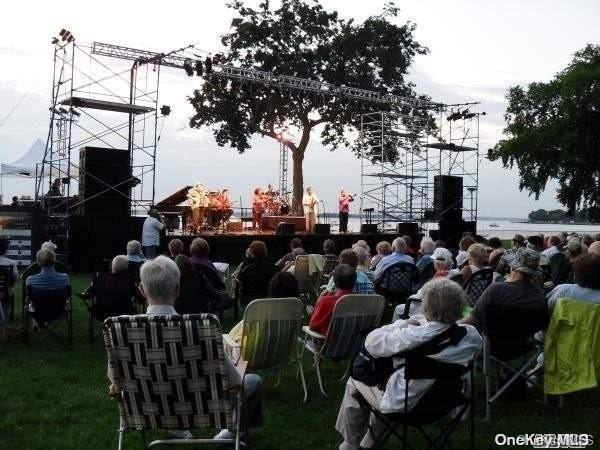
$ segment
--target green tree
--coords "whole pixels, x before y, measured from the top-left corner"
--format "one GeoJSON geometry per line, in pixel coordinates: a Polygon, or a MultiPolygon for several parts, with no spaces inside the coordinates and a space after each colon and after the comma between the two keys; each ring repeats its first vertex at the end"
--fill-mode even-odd
{"type": "Polygon", "coordinates": [[[507,138],[500,141],[489,152],[490,160],[500,159],[505,167],[517,166],[520,174],[520,190],[525,189],[537,199],[550,179],[558,180],[559,186],[557,198],[572,214],[578,206],[600,206],[599,170],[600,164],[600,46],[589,45],[574,54],[572,62],[549,82],[537,82],[529,84],[526,88],[520,86],[512,87],[507,92],[508,107],[505,115],[506,125],[504,132],[507,138]]]}
{"type": "Polygon", "coordinates": [[[528,216],[529,220],[533,222],[544,222],[548,221],[548,212],[544,209],[541,209],[530,212],[528,216]]]}
{"type": "MultiPolygon", "coordinates": [[[[362,23],[340,18],[337,12],[325,10],[318,1],[282,0],[279,7],[275,9],[265,0],[256,9],[248,7],[241,1],[231,2],[228,6],[236,12],[231,31],[222,37],[225,52],[214,57],[217,62],[332,83],[415,98],[414,85],[404,79],[416,54],[427,54],[427,50],[414,39],[415,25],[409,22],[399,25],[391,22],[399,15],[399,10],[391,3],[387,3],[382,14],[368,18],[362,23]]],[[[293,163],[293,211],[300,212],[302,207],[303,179],[302,166],[312,130],[320,125],[320,137],[323,144],[332,150],[350,146],[349,131],[356,130],[360,113],[381,109],[380,105],[367,104],[338,97],[310,95],[292,91],[283,91],[271,86],[238,83],[208,76],[200,89],[195,90],[190,100],[196,112],[190,119],[190,127],[211,126],[218,146],[231,146],[241,153],[249,149],[251,135],[258,135],[279,140],[290,150],[293,163]],[[298,130],[299,138],[294,140],[280,133],[290,127],[298,130]]]]}

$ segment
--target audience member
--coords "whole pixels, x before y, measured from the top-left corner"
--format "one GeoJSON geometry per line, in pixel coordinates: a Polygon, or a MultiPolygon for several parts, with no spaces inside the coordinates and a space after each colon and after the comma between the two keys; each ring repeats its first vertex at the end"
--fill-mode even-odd
{"type": "Polygon", "coordinates": [[[510,270],[510,266],[519,248],[525,247],[525,243],[526,241],[524,236],[520,234],[514,234],[512,241],[512,245],[511,249],[506,250],[502,255],[498,264],[494,270],[498,273],[502,275],[507,274],[510,270]]]}
{"type": "Polygon", "coordinates": [[[462,266],[467,263],[469,257],[468,252],[468,248],[476,242],[470,234],[462,237],[459,243],[459,251],[456,257],[456,265],[458,269],[462,269],[462,266]]]}
{"type": "Polygon", "coordinates": [[[354,244],[352,249],[356,254],[358,258],[358,263],[356,269],[358,271],[363,272],[369,275],[371,274],[369,270],[370,254],[362,247],[354,244]]]}
{"type": "Polygon", "coordinates": [[[0,266],[9,267],[11,272],[11,279],[8,280],[10,284],[10,295],[12,295],[12,287],[14,283],[18,278],[19,274],[18,273],[17,262],[11,259],[6,256],[9,246],[9,239],[1,235],[0,240],[0,266]]]}
{"type": "Polygon", "coordinates": [[[561,239],[558,235],[553,235],[548,238],[548,245],[546,249],[542,251],[542,255],[549,259],[548,260],[554,255],[561,252],[560,251],[561,239]]]}
{"type": "Polygon", "coordinates": [[[573,263],[574,273],[574,283],[562,284],[555,287],[548,296],[548,310],[552,311],[558,299],[563,298],[595,303],[600,303],[600,256],[592,253],[586,253],[574,259],[573,263]]]}
{"type": "Polygon", "coordinates": [[[581,237],[581,241],[585,248],[588,249],[590,245],[594,242],[594,238],[589,234],[584,234],[582,238],[581,237]]]}
{"type": "MultiPolygon", "coordinates": [[[[374,285],[372,281],[366,273],[358,270],[356,276],[356,281],[353,292],[359,294],[374,294],[374,285]]],[[[340,253],[339,260],[339,264],[348,264],[356,270],[358,266],[358,255],[353,249],[345,249],[340,253]]],[[[331,294],[335,292],[336,286],[334,278],[330,277],[328,284],[325,289],[325,291],[331,294]]]]}
{"type": "Polygon", "coordinates": [[[591,253],[600,256],[600,241],[595,241],[590,245],[588,249],[588,253],[591,253]]]}
{"type": "Polygon", "coordinates": [[[146,257],[142,251],[142,247],[140,242],[136,240],[132,240],[127,243],[126,249],[128,261],[136,263],[142,263],[146,261],[146,257]]]}
{"type": "MultiPolygon", "coordinates": [[[[368,334],[364,345],[366,350],[375,358],[388,357],[419,346],[446,330],[460,318],[466,301],[465,293],[459,285],[447,279],[439,278],[425,283],[423,298],[422,314],[407,320],[398,320],[388,325],[384,325],[368,334]]],[[[336,429],[342,436],[344,441],[339,448],[346,450],[357,450],[361,448],[372,448],[374,443],[371,432],[367,433],[368,426],[377,437],[383,431],[381,422],[373,415],[369,416],[368,409],[363,408],[359,400],[364,399],[372,406],[384,413],[396,413],[405,411],[404,399],[406,389],[403,366],[395,360],[396,370],[388,379],[384,390],[366,385],[349,377],[336,424],[336,429]]],[[[482,340],[477,330],[469,325],[460,325],[465,328],[466,334],[457,344],[446,347],[440,353],[429,356],[439,362],[468,365],[481,349],[482,340]]],[[[408,385],[408,403],[405,408],[410,412],[425,394],[433,385],[433,380],[411,380],[408,385]]]]}
{"type": "Polygon", "coordinates": [[[331,274],[339,262],[338,256],[336,254],[336,249],[335,242],[331,239],[326,239],[323,243],[324,262],[323,269],[323,275],[322,282],[326,282],[329,278],[331,274]]]}
{"type": "MultiPolygon", "coordinates": [[[[21,280],[26,281],[28,277],[37,274],[41,273],[41,267],[36,260],[21,273],[21,280]]],[[[51,241],[46,241],[41,245],[40,249],[46,249],[50,251],[56,255],[57,246],[51,241]]],[[[68,272],[67,267],[62,263],[55,258],[55,263],[54,268],[56,272],[67,274],[68,272]]]]}
{"type": "Polygon", "coordinates": [[[357,272],[355,268],[348,264],[341,263],[334,270],[332,277],[336,287],[334,293],[323,293],[317,301],[314,310],[310,316],[309,325],[310,329],[326,336],[332,315],[334,307],[337,302],[342,296],[352,294],[355,285],[357,281],[357,272]]]}
{"type": "Polygon", "coordinates": [[[157,256],[160,243],[160,233],[165,227],[165,226],[156,209],[152,208],[148,212],[148,216],[143,223],[141,243],[145,257],[149,259],[152,259],[157,256]]]}
{"type": "Polygon", "coordinates": [[[26,277],[26,286],[46,290],[63,288],[70,285],[68,274],[57,272],[55,268],[56,257],[54,252],[46,248],[42,248],[37,252],[36,259],[39,266],[41,268],[40,273],[26,277]]]}
{"type": "Polygon", "coordinates": [[[292,274],[288,272],[278,272],[269,280],[267,298],[299,298],[299,286],[297,278],[292,274]]]}
{"type": "Polygon", "coordinates": [[[374,271],[377,265],[382,258],[391,254],[392,252],[392,248],[391,244],[387,241],[380,241],[376,246],[376,255],[371,258],[369,269],[370,271],[374,271]]]}
{"type": "Polygon", "coordinates": [[[414,264],[414,259],[406,254],[407,245],[403,238],[399,237],[392,242],[392,254],[382,258],[377,265],[374,272],[374,280],[376,281],[380,279],[388,268],[395,264],[403,262],[414,264]]]}
{"type": "Polygon", "coordinates": [[[186,255],[180,254],[175,258],[175,262],[179,270],[180,276],[180,289],[175,301],[175,308],[179,314],[191,314],[215,312],[217,293],[202,273],[196,272],[192,263],[186,255]]]}
{"type": "Polygon", "coordinates": [[[366,241],[361,239],[362,240],[358,240],[354,245],[353,243],[353,247],[355,246],[362,247],[369,255],[371,254],[371,250],[370,247],[366,241]]]}
{"type": "Polygon", "coordinates": [[[169,256],[170,254],[171,259],[175,260],[175,259],[178,255],[182,254],[184,249],[184,245],[182,241],[179,239],[171,239],[168,244],[169,256]]]}
{"type": "Polygon", "coordinates": [[[413,248],[412,249],[413,242],[412,238],[408,235],[403,235],[402,238],[406,244],[406,248],[404,252],[407,256],[408,255],[412,257],[415,256],[415,252],[413,248]]]}
{"type": "Polygon", "coordinates": [[[435,249],[432,255],[432,258],[435,270],[434,278],[447,277],[452,274],[451,270],[454,262],[453,259],[452,254],[449,250],[445,248],[440,247],[435,249]]]}
{"type": "Polygon", "coordinates": [[[432,263],[432,254],[435,248],[435,243],[430,237],[426,237],[421,240],[419,253],[420,257],[416,264],[419,271],[423,271],[428,265],[432,263]]]}
{"type": "Polygon", "coordinates": [[[511,270],[505,282],[492,283],[482,294],[469,316],[463,321],[468,324],[485,326],[485,313],[487,307],[503,307],[536,311],[543,317],[547,314],[546,300],[543,292],[536,283],[535,279],[539,272],[539,253],[531,249],[522,248],[517,251],[511,265],[511,270]]]}
{"type": "Polygon", "coordinates": [[[439,239],[435,241],[435,248],[448,248],[448,245],[446,241],[444,240],[439,239]]]}
{"type": "Polygon", "coordinates": [[[202,238],[195,238],[190,245],[190,260],[196,272],[200,273],[205,277],[215,290],[222,291],[225,289],[225,284],[218,271],[212,262],[208,257],[210,252],[210,248],[208,242],[202,238]]]}
{"type": "Polygon", "coordinates": [[[246,304],[250,301],[259,298],[265,298],[267,294],[267,290],[268,284],[272,277],[278,270],[276,266],[267,258],[267,247],[263,241],[253,241],[249,246],[246,253],[247,258],[240,266],[241,268],[236,277],[239,284],[239,288],[237,294],[242,304],[246,304]]]}
{"type": "Polygon", "coordinates": [[[502,241],[497,237],[493,237],[489,239],[489,245],[491,249],[488,260],[488,265],[493,268],[497,266],[505,250],[502,245],[502,241]]]}
{"type": "Polygon", "coordinates": [[[475,243],[468,247],[468,257],[467,264],[464,265],[460,272],[462,276],[462,282],[464,286],[472,276],[474,274],[483,268],[487,266],[488,259],[488,255],[484,245],[479,243],[475,243]]]}
{"type": "Polygon", "coordinates": [[[307,254],[303,247],[301,239],[295,236],[290,243],[290,252],[285,255],[277,261],[275,265],[280,269],[283,269],[288,263],[293,262],[298,255],[302,255],[307,254]]]}

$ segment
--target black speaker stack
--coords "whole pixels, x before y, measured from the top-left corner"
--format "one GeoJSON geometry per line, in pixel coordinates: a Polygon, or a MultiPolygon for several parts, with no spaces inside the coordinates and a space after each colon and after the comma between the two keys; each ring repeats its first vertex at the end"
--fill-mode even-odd
{"type": "Polygon", "coordinates": [[[462,221],[463,193],[463,178],[458,176],[444,175],[434,176],[434,209],[439,221],[458,222],[462,221]]]}

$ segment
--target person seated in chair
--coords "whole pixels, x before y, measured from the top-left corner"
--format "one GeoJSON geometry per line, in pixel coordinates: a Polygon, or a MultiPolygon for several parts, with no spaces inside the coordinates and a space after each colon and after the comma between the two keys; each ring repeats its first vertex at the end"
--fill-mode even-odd
{"type": "MultiPolygon", "coordinates": [[[[344,396],[340,408],[335,428],[342,435],[344,442],[339,446],[339,450],[355,450],[372,448],[374,444],[373,435],[366,430],[370,429],[379,437],[383,430],[381,422],[364,407],[361,402],[367,402],[374,408],[384,413],[403,413],[405,409],[405,398],[407,398],[406,411],[410,412],[433,385],[435,380],[422,379],[409,381],[407,397],[404,369],[398,366],[399,361],[394,360],[396,369],[383,386],[369,386],[350,377],[347,382],[344,396]]],[[[392,357],[400,353],[420,346],[451,327],[461,316],[466,300],[465,292],[457,283],[445,278],[437,278],[426,283],[424,287],[422,314],[407,320],[399,320],[374,330],[367,335],[364,346],[373,358],[392,357]]],[[[481,349],[482,339],[476,328],[470,325],[459,325],[465,328],[466,334],[456,344],[445,347],[441,352],[429,356],[437,362],[459,364],[466,367],[481,349]]]]}
{"type": "Polygon", "coordinates": [[[93,315],[99,320],[103,320],[111,315],[118,314],[131,314],[133,306],[130,300],[135,293],[135,286],[128,271],[129,267],[129,262],[126,255],[117,255],[112,260],[110,273],[96,273],[88,288],[78,295],[84,299],[89,299],[99,295],[104,295],[103,302],[95,302],[92,308],[93,315]],[[117,302],[124,302],[121,304],[114,304],[117,302]]]}
{"type": "Polygon", "coordinates": [[[398,263],[407,263],[414,264],[414,259],[406,254],[405,253],[407,249],[407,245],[403,238],[399,237],[392,242],[392,253],[388,256],[382,258],[377,265],[374,272],[374,282],[380,279],[388,268],[398,263]]]}
{"type": "Polygon", "coordinates": [[[4,266],[9,268],[10,272],[9,287],[9,296],[14,295],[13,291],[13,287],[19,275],[17,266],[17,262],[5,256],[9,247],[9,240],[5,237],[0,237],[0,266],[4,266]]]}
{"type": "Polygon", "coordinates": [[[324,259],[323,272],[321,280],[324,284],[327,282],[336,266],[339,264],[339,259],[336,253],[336,249],[335,242],[331,239],[326,239],[323,243],[323,251],[324,259]]]}
{"type": "MultiPolygon", "coordinates": [[[[21,274],[21,279],[26,282],[27,278],[30,276],[38,274],[41,272],[41,268],[37,261],[26,268],[21,274]]],[[[57,246],[51,241],[46,241],[41,245],[40,249],[46,249],[50,251],[56,255],[57,246]]],[[[62,263],[55,258],[55,263],[54,267],[56,272],[67,274],[68,272],[67,267],[62,263]]]]}
{"type": "Polygon", "coordinates": [[[180,288],[179,293],[175,301],[175,308],[181,314],[195,314],[200,313],[215,312],[214,304],[217,298],[218,294],[203,274],[194,270],[194,266],[190,260],[186,255],[179,255],[175,258],[175,262],[180,272],[180,288]]]}
{"type": "MultiPolygon", "coordinates": [[[[339,260],[339,264],[347,264],[353,267],[356,271],[356,282],[353,289],[353,293],[358,294],[374,294],[375,292],[374,285],[367,273],[363,271],[358,271],[359,258],[357,252],[352,249],[345,249],[340,253],[339,260]]],[[[334,278],[330,277],[327,285],[324,290],[330,294],[334,293],[337,287],[334,278]]]]}
{"type": "Polygon", "coordinates": [[[435,242],[430,238],[426,237],[421,240],[420,246],[419,255],[421,255],[416,264],[420,272],[422,272],[428,265],[432,263],[432,254],[435,248],[435,242]]]}
{"type": "Polygon", "coordinates": [[[546,301],[543,291],[535,284],[535,278],[539,273],[539,253],[533,250],[520,247],[511,263],[511,270],[505,282],[492,283],[483,293],[470,314],[463,322],[476,326],[484,326],[485,314],[486,309],[490,307],[503,307],[538,311],[541,316],[545,316],[547,312],[546,301]]]}
{"type": "MultiPolygon", "coordinates": [[[[158,256],[142,266],[140,274],[141,280],[139,289],[142,295],[146,300],[148,305],[146,311],[147,316],[168,315],[178,315],[173,305],[180,289],[180,272],[175,262],[165,256],[158,256]]],[[[243,380],[244,402],[249,420],[249,427],[262,425],[262,410],[261,406],[262,388],[262,380],[257,374],[246,374],[243,380]]],[[[229,378],[229,387],[242,386],[242,379],[231,360],[224,358],[229,378]]],[[[172,434],[176,437],[185,439],[192,438],[192,434],[187,430],[175,430],[172,434]]],[[[232,438],[231,433],[227,430],[223,430],[214,438],[232,438]]],[[[108,391],[113,395],[117,394],[115,385],[111,384],[108,391]]]]}
{"type": "Polygon", "coordinates": [[[302,241],[299,237],[294,237],[290,243],[290,252],[285,255],[277,261],[275,265],[282,271],[289,263],[294,262],[295,258],[300,255],[304,255],[307,254],[302,245],[302,241]]]}
{"type": "Polygon", "coordinates": [[[225,284],[219,273],[213,263],[208,257],[210,250],[208,242],[202,238],[195,238],[190,245],[190,261],[194,267],[194,271],[201,273],[205,277],[215,290],[222,291],[225,289],[225,284]]]}
{"type": "Polygon", "coordinates": [[[390,255],[392,252],[392,248],[391,244],[387,241],[381,241],[375,246],[376,255],[371,258],[369,269],[370,271],[374,271],[376,267],[380,260],[386,256],[390,255]]]}
{"type": "Polygon", "coordinates": [[[55,253],[47,248],[42,248],[37,252],[36,261],[40,268],[40,273],[26,277],[26,286],[41,290],[47,290],[64,288],[70,285],[69,277],[67,274],[58,272],[55,270],[56,258],[55,253]]]}
{"type": "Polygon", "coordinates": [[[357,280],[357,272],[355,268],[348,264],[339,264],[333,271],[333,278],[335,285],[335,292],[332,294],[326,292],[321,295],[317,301],[310,317],[309,324],[310,329],[326,336],[334,308],[338,300],[345,295],[352,294],[357,280]]]}
{"type": "Polygon", "coordinates": [[[144,255],[142,251],[142,247],[140,242],[136,240],[132,240],[127,243],[126,250],[128,261],[136,263],[142,263],[146,261],[146,257],[144,255]]]}
{"type": "Polygon", "coordinates": [[[462,276],[462,281],[464,287],[470,278],[478,271],[487,266],[489,257],[485,248],[482,244],[476,243],[471,245],[470,245],[467,251],[468,255],[467,263],[463,266],[460,272],[462,276]]]}
{"type": "Polygon", "coordinates": [[[178,255],[183,254],[184,246],[183,242],[181,240],[176,238],[177,239],[171,239],[168,244],[168,249],[170,258],[174,260],[178,255]]]}
{"type": "Polygon", "coordinates": [[[551,315],[558,299],[563,298],[573,299],[585,302],[600,304],[600,256],[588,252],[574,259],[573,263],[574,283],[561,284],[555,287],[548,295],[548,308],[551,315]]]}
{"type": "Polygon", "coordinates": [[[240,265],[236,278],[239,283],[237,294],[241,303],[245,305],[250,301],[259,298],[264,298],[267,294],[268,283],[276,272],[278,272],[277,268],[268,258],[267,247],[263,241],[253,241],[249,246],[246,253],[247,259],[240,265]]]}

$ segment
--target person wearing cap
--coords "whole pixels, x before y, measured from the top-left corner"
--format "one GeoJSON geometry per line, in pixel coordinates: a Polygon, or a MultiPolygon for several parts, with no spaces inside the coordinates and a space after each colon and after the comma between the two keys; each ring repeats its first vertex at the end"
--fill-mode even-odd
{"type": "Polygon", "coordinates": [[[513,260],[518,249],[525,247],[525,237],[520,234],[515,234],[512,240],[512,248],[504,252],[500,258],[500,260],[496,267],[494,271],[502,275],[507,274],[510,270],[510,265],[513,260]]]}
{"type": "Polygon", "coordinates": [[[464,323],[476,325],[484,325],[485,317],[485,312],[488,307],[506,307],[538,311],[540,315],[547,315],[547,303],[542,289],[536,285],[535,281],[539,274],[539,252],[525,248],[520,248],[515,253],[515,257],[510,266],[510,272],[505,282],[492,283],[483,293],[468,317],[464,319],[464,323]]]}

